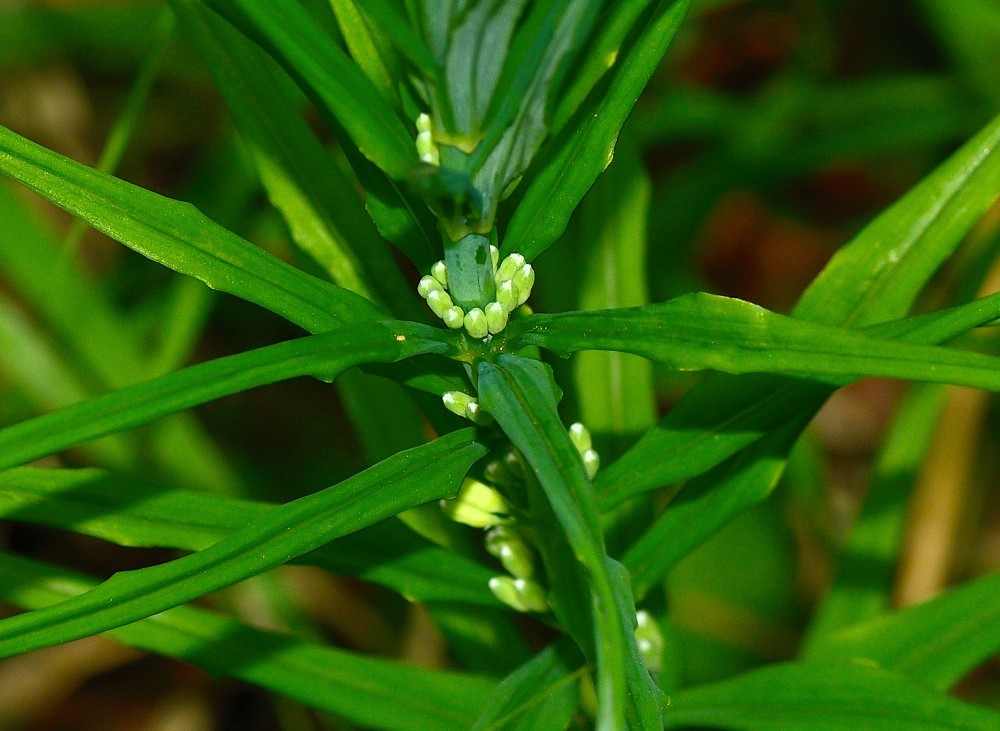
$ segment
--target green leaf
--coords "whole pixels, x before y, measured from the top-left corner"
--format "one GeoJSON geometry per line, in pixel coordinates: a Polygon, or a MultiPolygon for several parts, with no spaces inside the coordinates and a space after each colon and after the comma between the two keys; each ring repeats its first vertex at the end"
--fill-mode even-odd
{"type": "MultiPolygon", "coordinates": [[[[380,0],[349,0],[353,5],[361,7],[368,18],[392,43],[395,49],[416,67],[426,80],[437,80],[441,72],[433,55],[423,42],[419,35],[404,17],[398,13],[391,3],[380,0]]],[[[346,0],[334,0],[338,6],[346,0]]]]}
{"type": "MultiPolygon", "coordinates": [[[[480,400],[485,410],[493,416],[529,464],[558,523],[549,530],[539,530],[541,542],[567,542],[585,585],[578,590],[590,598],[591,638],[575,637],[584,649],[593,648],[597,663],[598,727],[604,729],[623,728],[627,717],[630,728],[659,728],[660,720],[659,698],[661,694],[642,665],[634,635],[635,611],[624,570],[606,555],[594,505],[592,487],[584,471],[583,464],[556,412],[556,396],[551,374],[542,363],[502,354],[495,363],[481,362],[478,367],[480,400]]],[[[557,616],[570,618],[573,626],[578,626],[583,607],[557,606],[557,616]]]]}
{"type": "Polygon", "coordinates": [[[377,309],[362,297],[310,276],[286,264],[206,218],[191,205],[175,201],[101,173],[48,150],[0,126],[0,172],[4,172],[62,208],[88,221],[93,227],[151,259],[204,282],[209,286],[235,295],[266,308],[315,333],[345,324],[367,322],[381,316],[377,309]]]}
{"type": "Polygon", "coordinates": [[[741,300],[697,293],[656,305],[626,309],[530,316],[514,322],[508,329],[508,347],[541,346],[563,355],[582,350],[613,350],[634,353],[679,370],[711,369],[734,374],[764,372],[824,379],[839,385],[841,379],[871,375],[973,386],[990,390],[1000,389],[999,360],[989,356],[889,340],[826,325],[820,325],[782,316],[741,300]]]}
{"type": "Polygon", "coordinates": [[[969,672],[1000,651],[1000,573],[995,573],[950,590],[933,600],[892,613],[884,614],[821,637],[809,648],[808,659],[821,662],[849,659],[859,662],[871,662],[905,675],[942,691],[950,689],[969,672]]]}
{"type": "MultiPolygon", "coordinates": [[[[334,714],[367,727],[405,731],[415,728],[445,731],[468,727],[474,720],[475,710],[485,703],[493,684],[488,680],[462,674],[418,668],[375,657],[368,657],[250,627],[212,612],[184,605],[111,631],[109,635],[133,647],[189,662],[216,676],[240,679],[283,695],[312,708],[334,714]]],[[[78,574],[7,553],[0,554],[0,597],[26,609],[39,609],[93,590],[95,582],[78,574]]]]}
{"type": "Polygon", "coordinates": [[[395,180],[407,180],[418,161],[414,138],[357,65],[324,32],[305,8],[294,0],[204,0],[205,4],[213,8],[271,54],[314,100],[317,105],[340,124],[364,156],[395,180]]]}
{"type": "MultiPolygon", "coordinates": [[[[29,468],[17,468],[0,473],[0,518],[60,528],[127,546],[157,547],[196,551],[209,547],[243,527],[271,514],[279,507],[272,504],[179,489],[165,488],[137,476],[120,475],[93,469],[65,470],[29,468]]],[[[397,522],[389,520],[341,538],[301,557],[295,562],[320,567],[337,574],[353,576],[391,588],[411,601],[429,602],[442,601],[470,603],[481,606],[499,606],[486,584],[495,572],[459,554],[433,545],[397,522]]]]}
{"type": "Polygon", "coordinates": [[[535,655],[532,659],[502,681],[495,689],[471,731],[532,731],[536,729],[560,731],[568,726],[578,707],[577,687],[581,672],[579,668],[583,661],[575,647],[565,641],[557,641],[535,655]]]}
{"type": "Polygon", "coordinates": [[[243,139],[249,148],[263,184],[273,204],[283,214],[295,242],[325,270],[336,284],[370,299],[393,304],[401,315],[419,312],[413,290],[404,282],[386,244],[369,218],[354,182],[348,178],[309,128],[299,111],[300,94],[266,54],[197,0],[171,0],[187,36],[193,42],[223,96],[243,139]]]}
{"type": "Polygon", "coordinates": [[[119,573],[88,593],[55,606],[0,621],[0,657],[6,657],[105,631],[169,609],[283,564],[337,538],[431,500],[453,496],[470,465],[486,453],[484,448],[473,441],[472,429],[452,433],[426,445],[400,453],[339,484],[284,505],[206,549],[162,565],[119,573]]]}
{"type": "Polygon", "coordinates": [[[310,336],[207,362],[116,391],[0,430],[0,469],[15,466],[92,439],[146,423],[158,418],[226,395],[297,376],[308,375],[332,381],[341,370],[363,363],[389,362],[421,353],[446,352],[449,346],[435,339],[437,331],[419,324],[383,323],[354,328],[343,328],[319,335],[310,336]]]}
{"type": "Polygon", "coordinates": [[[505,233],[502,249],[504,254],[519,252],[530,261],[556,241],[563,233],[571,215],[595,180],[610,163],[620,129],[673,38],[689,5],[689,0],[661,0],[653,11],[641,35],[629,51],[617,60],[615,66],[594,92],[597,96],[592,104],[584,104],[578,112],[579,123],[567,125],[562,135],[547,144],[553,152],[543,159],[531,176],[531,184],[516,208],[505,233]]]}
{"type": "Polygon", "coordinates": [[[1000,194],[1000,116],[988,125],[900,200],[880,215],[834,257],[796,304],[793,316],[815,322],[854,327],[902,317],[933,274],[955,249],[972,226],[980,220],[1000,194]]]}
{"type": "Polygon", "coordinates": [[[935,693],[901,676],[861,664],[777,664],[776,665],[715,684],[695,688],[672,697],[666,716],[666,728],[704,727],[761,731],[880,731],[884,729],[903,731],[938,731],[942,729],[989,730],[1000,725],[1000,714],[935,693]]]}

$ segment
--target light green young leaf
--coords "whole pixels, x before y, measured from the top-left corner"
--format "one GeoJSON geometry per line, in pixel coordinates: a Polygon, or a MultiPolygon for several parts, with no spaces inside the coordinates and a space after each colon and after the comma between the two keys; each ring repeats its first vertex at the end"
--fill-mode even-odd
{"type": "Polygon", "coordinates": [[[0,126],[0,171],[14,178],[62,208],[88,221],[93,227],[151,259],[204,282],[209,286],[235,295],[266,308],[314,333],[347,324],[371,321],[382,316],[370,301],[293,268],[206,218],[191,205],[175,201],[101,173],[48,150],[0,126]]]}
{"type": "Polygon", "coordinates": [[[470,465],[485,454],[485,448],[473,441],[472,429],[453,433],[421,447],[402,452],[337,485],[279,507],[266,516],[202,551],[154,567],[119,573],[90,592],[60,604],[0,621],[0,657],[7,657],[105,631],[163,611],[274,568],[342,536],[429,501],[453,496],[470,465]]]}
{"type": "Polygon", "coordinates": [[[104,395],[0,430],[0,469],[12,467],[95,438],[121,431],[226,395],[297,376],[308,375],[332,381],[341,370],[364,363],[394,361],[421,353],[446,352],[449,346],[435,339],[437,331],[425,326],[403,323],[382,323],[353,328],[343,328],[319,335],[314,335],[203,363],[104,395]]]}
{"type": "MultiPolygon", "coordinates": [[[[216,676],[234,678],[252,683],[314,708],[372,728],[406,731],[415,728],[444,731],[468,727],[490,694],[492,681],[464,674],[418,668],[379,658],[368,657],[253,628],[218,614],[184,605],[111,631],[110,635],[132,647],[187,661],[216,676]]],[[[26,609],[40,609],[92,590],[97,583],[76,573],[11,554],[0,554],[0,597],[26,609]]]]}
{"type": "Polygon", "coordinates": [[[665,303],[636,308],[533,316],[516,321],[508,329],[509,348],[539,345],[564,356],[580,350],[617,350],[642,356],[679,370],[711,369],[734,374],[761,372],[829,380],[838,385],[842,379],[871,375],[973,386],[990,390],[1000,389],[999,358],[938,347],[916,345],[781,316],[744,301],[700,293],[682,296],[665,303]]]}
{"type": "MultiPolygon", "coordinates": [[[[93,469],[59,469],[17,468],[0,473],[0,518],[60,528],[127,546],[171,548],[188,551],[202,550],[279,509],[269,503],[162,487],[137,476],[115,474],[93,469]]],[[[494,607],[499,604],[486,585],[495,572],[453,551],[435,546],[395,521],[387,521],[343,537],[297,559],[296,563],[318,566],[339,575],[353,576],[391,588],[413,602],[457,602],[494,607]]]]}
{"type": "Polygon", "coordinates": [[[845,660],[875,663],[943,691],[950,689],[968,673],[1000,651],[1000,573],[994,573],[950,590],[933,600],[895,612],[884,614],[817,638],[810,648],[807,656],[810,661],[825,662],[845,660]]]}
{"type": "Polygon", "coordinates": [[[988,731],[1000,725],[1000,714],[936,693],[899,675],[862,664],[777,664],[715,684],[700,686],[673,696],[666,717],[666,728],[706,727],[753,731],[877,731],[887,728],[896,731],[939,731],[943,729],[988,731]]]}
{"type": "MultiPolygon", "coordinates": [[[[545,529],[544,543],[566,542],[576,562],[581,586],[573,593],[588,596],[592,637],[575,637],[586,651],[593,651],[597,666],[598,728],[608,731],[627,727],[641,729],[660,727],[660,693],[641,662],[634,635],[635,610],[624,569],[606,555],[593,500],[593,490],[578,453],[558,418],[555,389],[550,372],[539,362],[501,354],[496,363],[482,362],[478,367],[480,401],[487,412],[491,414],[523,455],[539,482],[556,521],[552,535],[545,529]]],[[[556,606],[558,616],[569,619],[570,627],[579,628],[585,607],[556,606]]],[[[557,591],[553,597],[557,602],[562,598],[557,591]]]]}
{"type": "Polygon", "coordinates": [[[294,0],[204,0],[205,4],[217,11],[270,53],[315,101],[320,109],[328,113],[345,131],[364,156],[395,180],[407,180],[418,161],[413,137],[359,67],[331,39],[302,5],[294,0]]]}
{"type": "Polygon", "coordinates": [[[592,104],[584,105],[578,113],[580,124],[566,126],[563,134],[548,143],[553,152],[539,162],[531,183],[517,207],[506,230],[502,250],[504,254],[519,252],[530,261],[556,241],[563,233],[570,217],[589,188],[610,162],[620,129],[673,38],[689,5],[689,0],[660,0],[642,34],[633,47],[623,54],[595,92],[599,95],[592,104]]]}

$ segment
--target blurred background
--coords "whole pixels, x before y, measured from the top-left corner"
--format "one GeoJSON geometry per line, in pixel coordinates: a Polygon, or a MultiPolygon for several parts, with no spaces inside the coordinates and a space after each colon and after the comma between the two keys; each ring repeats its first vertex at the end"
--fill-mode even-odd
{"type": "MultiPolygon", "coordinates": [[[[660,301],[692,290],[718,291],[785,313],[836,249],[1000,111],[1000,0],[698,0],[623,133],[622,143],[641,157],[651,185],[647,270],[650,301],[660,301]]],[[[262,191],[210,79],[157,2],[0,1],[0,123],[54,150],[160,193],[193,202],[211,218],[300,267],[312,270],[262,191]]],[[[773,500],[737,521],[682,563],[669,582],[684,683],[701,683],[792,655],[831,574],[830,548],[842,539],[868,488],[873,464],[906,387],[869,378],[835,394],[803,439],[773,500]]],[[[61,315],[44,304],[62,266],[81,266],[105,300],[99,313],[137,352],[157,355],[139,377],[296,336],[295,328],[269,313],[170,274],[4,181],[0,185],[0,424],[10,424],[117,385],[75,369],[61,315]],[[3,253],[8,236],[38,239],[37,269],[24,269],[3,253]]],[[[0,729],[204,729],[343,728],[336,723],[236,682],[214,680],[191,666],[134,652],[98,637],[0,663],[0,729]]],[[[126,444],[109,439],[65,456],[66,464],[157,470],[181,484],[283,502],[353,474],[373,458],[349,424],[353,405],[333,388],[299,379],[199,407],[191,427],[198,464],[161,454],[148,463],[126,444]]],[[[942,416],[913,484],[904,549],[894,584],[898,603],[919,602],[950,584],[1000,566],[996,401],[983,394],[948,388],[939,397],[942,416]]],[[[450,663],[447,649],[423,613],[381,589],[303,569],[286,569],[280,576],[333,643],[435,666],[450,663]]],[[[170,552],[118,548],[92,539],[12,522],[0,522],[0,547],[100,576],[170,558],[170,552]]],[[[970,285],[991,269],[1000,237],[1000,210],[996,207],[937,279],[919,307],[929,310],[997,289],[996,276],[970,285]]],[[[1000,702],[1000,664],[993,662],[968,679],[959,692],[975,700],[1000,702]]],[[[694,382],[697,376],[656,372],[657,402],[662,413],[694,382]]],[[[558,246],[539,260],[538,309],[563,309],[566,293],[545,290],[545,269],[559,266],[558,246]]],[[[963,346],[997,352],[997,336],[988,333],[964,339],[963,346]]],[[[93,312],[91,301],[71,301],[64,308],[93,312]]],[[[282,617],[261,616],[260,625],[282,627],[282,617]]],[[[320,14],[329,5],[309,0],[320,14]]]]}

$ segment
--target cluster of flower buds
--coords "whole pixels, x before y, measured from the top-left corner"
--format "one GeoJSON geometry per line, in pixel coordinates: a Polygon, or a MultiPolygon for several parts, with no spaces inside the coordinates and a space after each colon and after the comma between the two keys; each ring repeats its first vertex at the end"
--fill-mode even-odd
{"type": "Polygon", "coordinates": [[[478,528],[489,528],[509,522],[509,507],[505,500],[495,489],[480,481],[467,477],[463,482],[456,497],[450,500],[442,500],[440,504],[446,517],[456,522],[478,528]]]}
{"type": "Polygon", "coordinates": [[[416,140],[416,148],[421,161],[436,166],[440,166],[440,156],[439,149],[433,140],[432,133],[432,125],[430,116],[425,113],[421,113],[416,120],[416,126],[418,134],[416,140]]]}
{"type": "Polygon", "coordinates": [[[589,432],[582,423],[577,422],[573,424],[568,428],[568,432],[570,439],[580,454],[586,473],[591,480],[594,478],[600,466],[600,458],[597,452],[593,449],[591,436],[589,432]]]}
{"type": "Polygon", "coordinates": [[[498,559],[510,575],[493,577],[489,582],[489,588],[498,599],[509,607],[522,612],[548,612],[549,606],[545,590],[534,578],[535,570],[533,552],[527,543],[515,527],[508,525],[501,525],[491,529],[487,534],[485,544],[487,551],[498,559]]]}
{"type": "Polygon", "coordinates": [[[662,660],[664,648],[664,640],[660,629],[654,618],[644,610],[639,610],[636,615],[637,626],[635,632],[638,649],[644,665],[651,674],[658,674],[662,668],[662,660]]]}
{"type": "Polygon", "coordinates": [[[528,299],[535,280],[534,270],[520,254],[511,254],[500,263],[499,251],[494,245],[490,249],[496,286],[496,299],[484,308],[475,307],[466,312],[453,302],[448,290],[447,268],[444,261],[439,261],[432,266],[430,274],[421,278],[418,284],[417,291],[426,301],[431,310],[451,329],[465,329],[470,336],[479,339],[497,334],[505,328],[510,314],[528,299]]]}

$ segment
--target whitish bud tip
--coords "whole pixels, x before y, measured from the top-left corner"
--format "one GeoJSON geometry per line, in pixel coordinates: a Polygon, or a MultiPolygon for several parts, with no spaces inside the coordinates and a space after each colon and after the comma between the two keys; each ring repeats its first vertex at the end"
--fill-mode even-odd
{"type": "Polygon", "coordinates": [[[474,308],[465,315],[464,323],[465,328],[469,335],[474,338],[485,338],[489,332],[488,324],[485,313],[479,308],[474,308]]]}
{"type": "Polygon", "coordinates": [[[492,302],[487,307],[485,312],[488,328],[490,334],[498,334],[506,327],[508,320],[508,312],[504,306],[499,302],[492,302]]]}
{"type": "Polygon", "coordinates": [[[589,478],[592,479],[596,476],[600,466],[600,459],[598,453],[592,449],[588,449],[582,453],[582,458],[585,470],[589,478]]]}
{"type": "Polygon", "coordinates": [[[440,284],[443,288],[447,289],[448,286],[447,281],[447,268],[444,261],[438,261],[431,267],[431,274],[440,284]]]}
{"type": "Polygon", "coordinates": [[[464,324],[464,319],[465,313],[459,306],[453,306],[444,311],[441,317],[447,327],[451,329],[461,329],[464,324]]]}
{"type": "Polygon", "coordinates": [[[590,433],[582,423],[577,422],[570,425],[568,432],[570,438],[576,448],[581,455],[588,450],[592,448],[592,442],[590,433]]]}
{"type": "Polygon", "coordinates": [[[421,297],[426,299],[430,292],[443,289],[441,284],[435,277],[428,275],[424,275],[418,283],[417,290],[421,297]]]}

